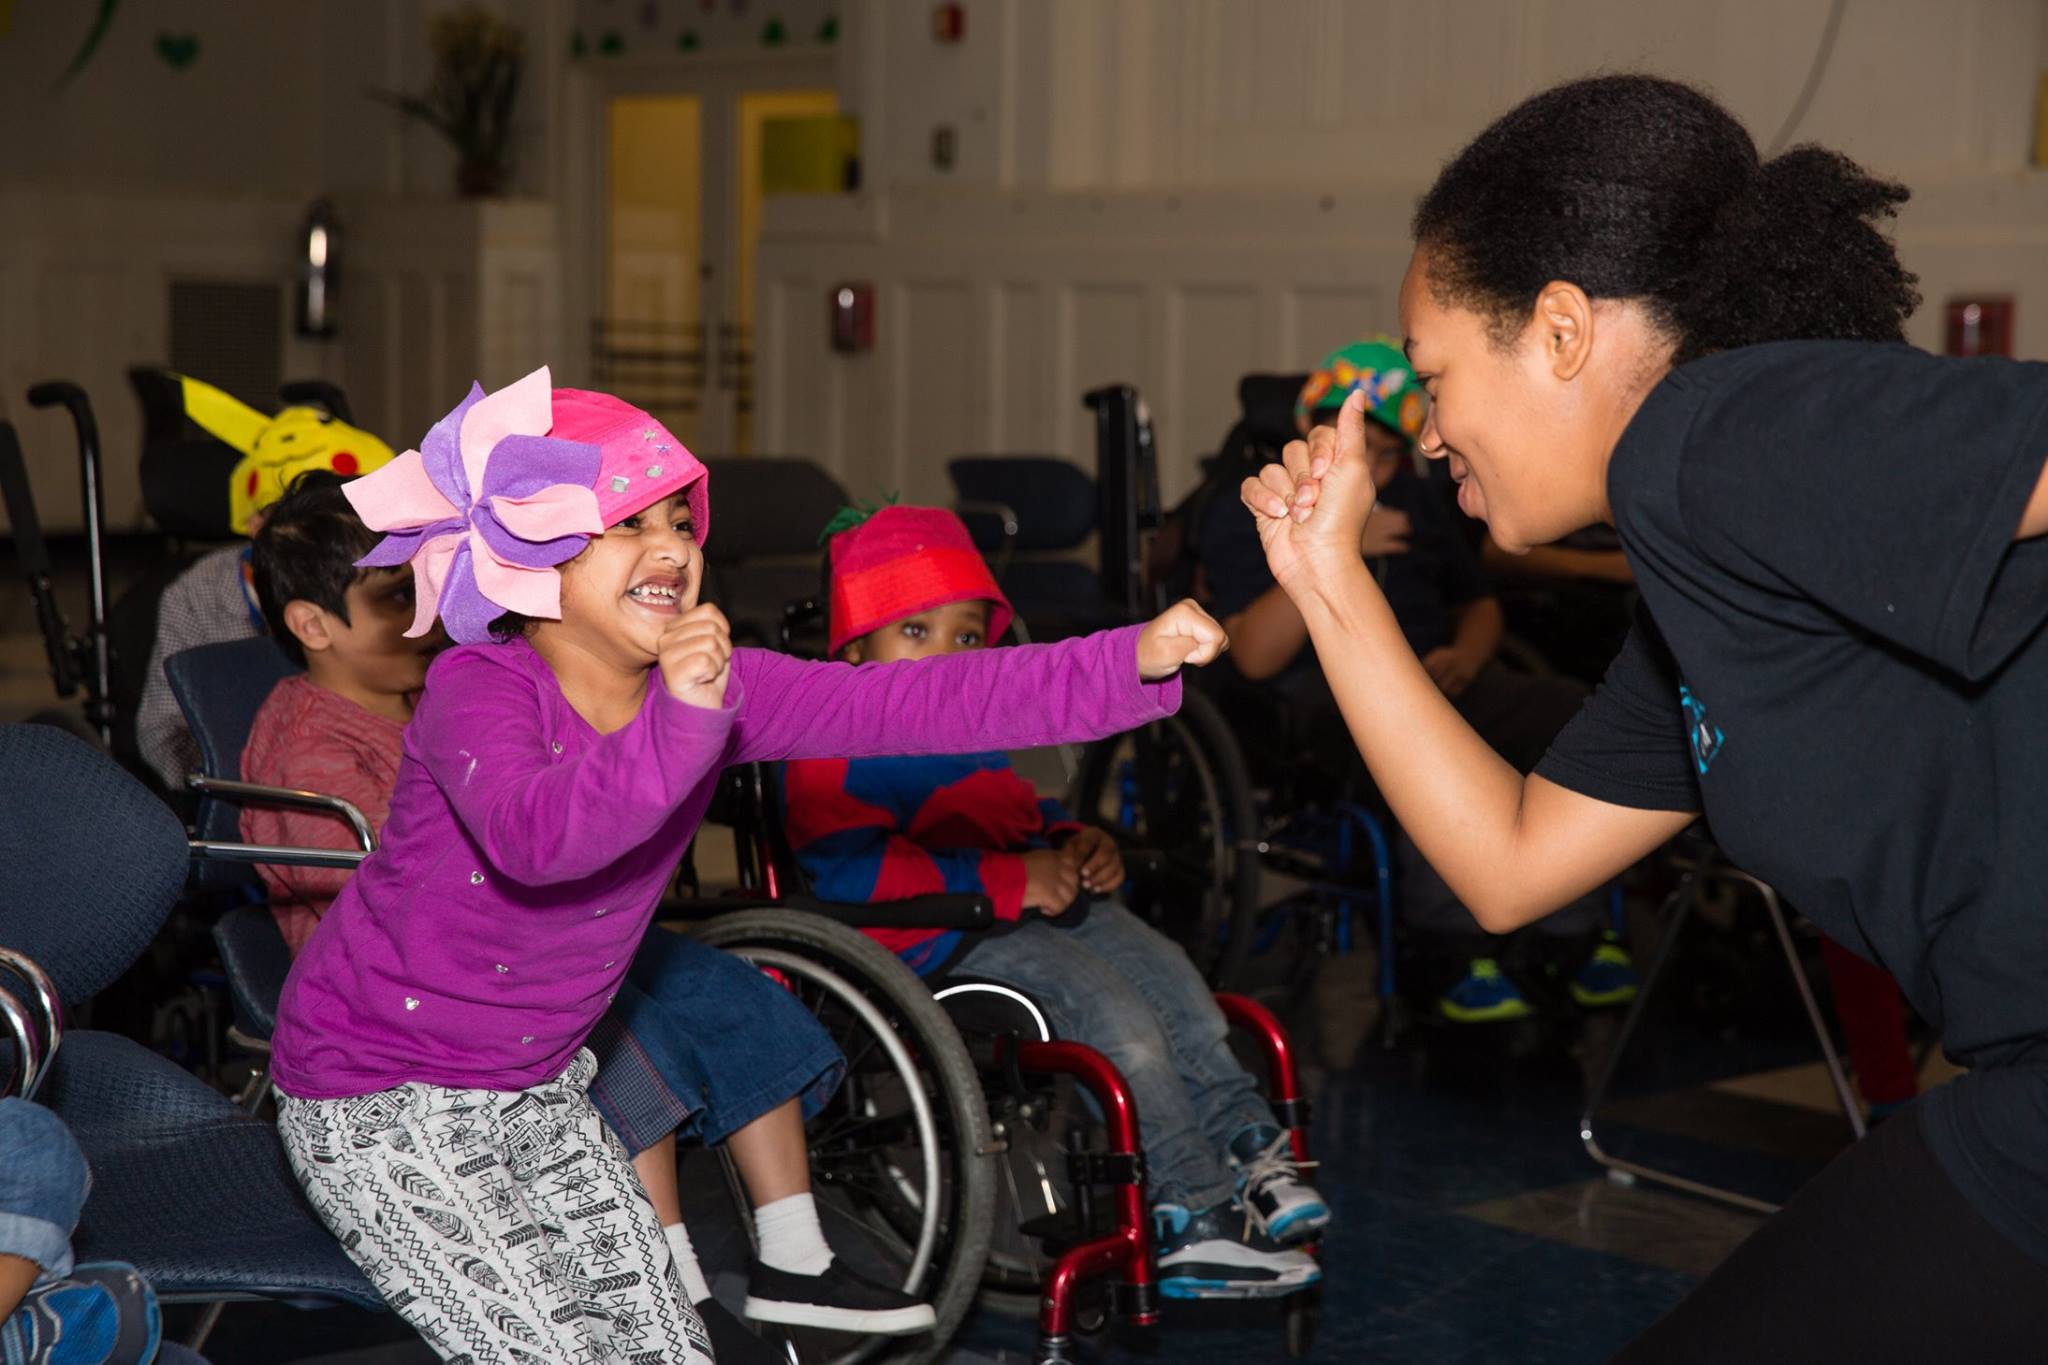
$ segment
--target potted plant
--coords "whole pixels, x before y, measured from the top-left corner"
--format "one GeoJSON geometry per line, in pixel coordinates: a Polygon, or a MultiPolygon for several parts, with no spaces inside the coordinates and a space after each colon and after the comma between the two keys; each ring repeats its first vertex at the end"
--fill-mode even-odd
{"type": "Polygon", "coordinates": [[[457,151],[457,189],[463,196],[490,196],[501,191],[508,171],[511,121],[525,62],[524,31],[479,6],[469,5],[436,15],[428,21],[428,39],[434,58],[432,85],[424,96],[372,89],[369,94],[437,130],[457,151]]]}

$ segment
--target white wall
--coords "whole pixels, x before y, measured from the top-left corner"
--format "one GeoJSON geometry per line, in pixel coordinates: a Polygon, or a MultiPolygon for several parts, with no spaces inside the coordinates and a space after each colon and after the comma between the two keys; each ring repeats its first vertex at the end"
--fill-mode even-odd
{"type": "MultiPolygon", "coordinates": [[[[1304,368],[1336,343],[1394,325],[1393,299],[1408,252],[1406,217],[1437,167],[1500,111],[1539,87],[1599,69],[1649,69],[1709,86],[1767,143],[1796,101],[1827,16],[1828,0],[1719,0],[1711,5],[1604,0],[1446,0],[1426,7],[1386,0],[993,0],[970,6],[967,44],[939,48],[912,21],[930,10],[914,0],[879,0],[867,28],[851,32],[849,104],[861,115],[871,185],[858,199],[774,203],[762,252],[760,384],[764,448],[816,454],[860,492],[884,485],[921,498],[945,498],[944,456],[972,451],[1050,451],[1092,464],[1092,437],[1078,401],[1086,385],[1134,381],[1152,402],[1168,496],[1184,491],[1235,413],[1235,379],[1248,371],[1304,368]],[[824,336],[825,289],[843,280],[872,280],[879,293],[877,350],[851,358],[830,353],[824,336]],[[963,118],[962,165],[945,174],[926,160],[929,123],[963,118]],[[992,123],[977,140],[964,135],[984,99],[992,123]]],[[[2015,293],[2019,354],[2048,356],[2048,175],[2028,166],[2037,72],[2048,64],[2048,4],[2040,0],[1849,0],[1832,60],[1794,140],[1822,140],[1913,186],[1898,242],[1928,301],[1910,329],[1916,343],[1939,347],[1941,302],[1958,291],[2015,293]]]]}
{"type": "MultiPolygon", "coordinates": [[[[436,137],[366,97],[365,86],[418,90],[427,82],[426,17],[450,0],[316,0],[228,6],[192,0],[126,0],[92,62],[70,84],[54,88],[91,24],[97,5],[15,5],[0,51],[0,418],[18,426],[44,519],[56,530],[78,526],[75,446],[63,415],[27,409],[22,392],[40,379],[72,378],[93,397],[106,453],[108,523],[118,530],[144,525],[136,468],[141,416],[124,377],[128,366],[169,360],[168,288],[176,280],[262,282],[289,289],[308,201],[329,194],[341,204],[339,336],[312,342],[285,333],[277,338],[284,376],[335,378],[350,388],[363,421],[399,447],[414,440],[474,375],[499,384],[550,358],[563,332],[554,205],[531,197],[479,206],[452,197],[453,156],[436,137]],[[155,55],[159,33],[196,36],[199,60],[176,71],[155,55]]],[[[499,10],[528,27],[532,71],[522,98],[513,188],[546,189],[557,175],[548,121],[560,83],[566,13],[548,0],[504,0],[499,10]]]]}

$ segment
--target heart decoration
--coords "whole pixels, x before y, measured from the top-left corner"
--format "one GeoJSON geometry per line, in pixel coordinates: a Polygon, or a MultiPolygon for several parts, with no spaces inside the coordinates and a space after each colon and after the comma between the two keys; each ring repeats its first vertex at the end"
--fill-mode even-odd
{"type": "Polygon", "coordinates": [[[155,53],[165,64],[174,70],[181,71],[191,67],[197,60],[200,54],[200,40],[196,34],[165,31],[157,33],[154,44],[155,53]]]}

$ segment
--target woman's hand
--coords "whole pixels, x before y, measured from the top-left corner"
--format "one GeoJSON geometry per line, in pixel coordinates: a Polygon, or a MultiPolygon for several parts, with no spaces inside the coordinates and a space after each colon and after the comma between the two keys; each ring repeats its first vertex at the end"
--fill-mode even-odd
{"type": "Polygon", "coordinates": [[[1241,499],[1254,516],[1270,569],[1292,597],[1310,584],[1356,568],[1377,495],[1365,441],[1364,394],[1355,390],[1346,400],[1335,428],[1317,427],[1305,441],[1290,442],[1284,449],[1282,463],[1268,465],[1241,485],[1241,499]]]}
{"type": "Polygon", "coordinates": [[[1155,682],[1170,677],[1184,665],[1201,666],[1213,661],[1228,645],[1227,637],[1221,626],[1204,610],[1190,599],[1175,604],[1149,623],[1139,637],[1137,647],[1139,669],[1143,680],[1155,682]]]}
{"type": "Polygon", "coordinates": [[[722,708],[729,676],[732,647],[728,622],[717,606],[704,602],[679,616],[663,630],[658,646],[658,664],[664,684],[674,698],[692,706],[714,710],[722,708]]]}

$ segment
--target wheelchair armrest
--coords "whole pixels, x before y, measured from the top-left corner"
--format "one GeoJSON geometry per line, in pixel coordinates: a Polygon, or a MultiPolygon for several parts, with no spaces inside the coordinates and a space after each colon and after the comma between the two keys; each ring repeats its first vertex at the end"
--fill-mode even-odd
{"type": "Polygon", "coordinates": [[[857,929],[884,929],[983,930],[996,924],[993,903],[987,895],[976,893],[941,893],[873,903],[838,903],[808,897],[792,898],[785,904],[815,912],[857,929]]]}
{"type": "Polygon", "coordinates": [[[53,980],[41,966],[27,955],[0,945],[0,968],[13,973],[33,992],[35,1009],[31,1011],[10,993],[6,1001],[14,1007],[9,1013],[9,1023],[21,1033],[14,1012],[28,1016],[28,1023],[38,1018],[42,1026],[40,1043],[30,1049],[40,1057],[39,1068],[27,1051],[23,1055],[23,1098],[31,1098],[50,1068],[61,1043],[65,1022],[62,998],[53,980]]]}
{"type": "Polygon", "coordinates": [[[364,853],[374,852],[377,846],[376,836],[362,812],[353,804],[344,799],[311,791],[262,785],[193,773],[186,777],[186,788],[205,795],[219,796],[247,804],[285,805],[326,811],[340,816],[349,823],[364,853]]]}

